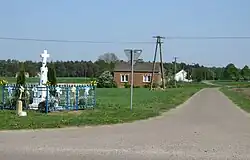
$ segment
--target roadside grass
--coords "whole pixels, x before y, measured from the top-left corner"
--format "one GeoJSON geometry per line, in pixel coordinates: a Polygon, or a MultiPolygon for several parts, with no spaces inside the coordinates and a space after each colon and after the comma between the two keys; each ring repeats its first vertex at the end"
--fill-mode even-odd
{"type": "Polygon", "coordinates": [[[182,82],[176,84],[180,86],[178,87],[186,87],[184,88],[193,87],[208,88],[214,88],[219,86],[207,84],[200,82],[191,82],[193,83],[183,82],[185,83],[182,82]]]}
{"type": "Polygon", "coordinates": [[[239,87],[243,88],[250,87],[250,82],[246,81],[229,81],[215,80],[216,81],[211,81],[212,83],[217,84],[223,86],[231,87],[235,88],[239,88],[239,87]]]}
{"type": "Polygon", "coordinates": [[[20,117],[16,116],[15,111],[1,110],[0,113],[0,130],[17,129],[27,129],[50,128],[59,128],[69,126],[99,125],[108,124],[122,123],[127,122],[131,122],[135,120],[144,119],[160,115],[161,113],[177,106],[185,101],[195,93],[205,87],[197,86],[192,87],[174,88],[170,88],[165,91],[150,91],[145,88],[134,88],[134,96],[133,111],[130,110],[130,92],[129,88],[122,89],[114,88],[110,88],[97,89],[97,104],[96,108],[88,110],[64,112],[52,113],[46,114],[40,113],[33,111],[28,111],[28,117],[20,117]]]}
{"type": "Polygon", "coordinates": [[[246,90],[242,88],[236,89],[225,88],[221,88],[220,91],[222,92],[231,100],[238,106],[242,109],[246,111],[246,112],[250,112],[250,91],[248,88],[247,91],[248,89],[247,93],[246,90]]]}
{"type": "MultiPolygon", "coordinates": [[[[86,83],[91,81],[91,78],[85,77],[57,77],[58,84],[59,83],[86,83]]],[[[26,78],[26,83],[37,83],[39,82],[39,78],[37,77],[28,77],[30,78],[26,78]]],[[[0,77],[0,79],[2,79],[8,81],[8,83],[16,83],[16,78],[14,77],[0,77]]]]}

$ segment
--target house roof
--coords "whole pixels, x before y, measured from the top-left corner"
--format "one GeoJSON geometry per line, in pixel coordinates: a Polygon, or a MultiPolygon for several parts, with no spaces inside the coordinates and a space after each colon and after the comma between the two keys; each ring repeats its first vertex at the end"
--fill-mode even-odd
{"type": "MultiPolygon", "coordinates": [[[[137,72],[152,72],[153,67],[153,63],[147,62],[137,62],[134,66],[134,71],[137,72]]],[[[114,70],[116,72],[124,72],[131,71],[131,67],[130,63],[126,62],[120,62],[116,64],[114,70]]],[[[156,63],[155,68],[155,72],[160,72],[160,67],[159,63],[156,63]]]]}
{"type": "Polygon", "coordinates": [[[175,74],[178,75],[188,73],[186,71],[182,69],[181,71],[180,69],[180,71],[175,74]]]}

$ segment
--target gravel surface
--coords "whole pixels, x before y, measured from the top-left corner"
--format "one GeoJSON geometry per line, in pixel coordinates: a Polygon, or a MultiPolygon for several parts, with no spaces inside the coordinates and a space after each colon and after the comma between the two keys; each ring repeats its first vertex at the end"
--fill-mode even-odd
{"type": "Polygon", "coordinates": [[[56,129],[51,129],[31,131],[4,131],[0,132],[0,159],[3,160],[51,160],[78,160],[83,159],[94,160],[98,159],[103,160],[115,160],[136,159],[134,160],[158,159],[167,160],[176,159],[181,160],[196,159],[200,160],[211,159],[250,159],[250,120],[249,116],[238,108],[221,93],[215,88],[210,89],[205,89],[199,92],[182,105],[166,113],[162,116],[148,120],[138,121],[133,123],[93,127],[56,129]]]}

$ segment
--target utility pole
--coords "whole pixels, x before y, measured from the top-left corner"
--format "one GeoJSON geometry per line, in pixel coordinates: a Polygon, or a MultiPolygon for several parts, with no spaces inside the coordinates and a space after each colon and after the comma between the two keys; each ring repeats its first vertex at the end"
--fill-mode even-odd
{"type": "Polygon", "coordinates": [[[177,57],[174,57],[174,80],[175,86],[177,89],[177,85],[176,82],[177,84],[175,77],[176,73],[176,69],[177,57]]]}
{"type": "Polygon", "coordinates": [[[165,39],[165,37],[159,36],[154,36],[152,37],[156,39],[156,43],[154,56],[153,63],[152,75],[150,89],[151,90],[153,89],[154,77],[155,67],[157,54],[158,48],[159,46],[160,62],[161,77],[162,81],[162,88],[165,89],[165,76],[163,64],[162,51],[162,39],[165,39]]]}

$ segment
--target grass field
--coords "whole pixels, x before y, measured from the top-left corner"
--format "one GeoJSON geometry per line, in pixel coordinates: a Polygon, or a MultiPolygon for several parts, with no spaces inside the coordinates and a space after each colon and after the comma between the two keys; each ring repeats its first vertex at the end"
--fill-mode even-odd
{"type": "Polygon", "coordinates": [[[215,81],[211,81],[212,83],[217,84],[222,86],[237,87],[250,87],[250,82],[246,81],[226,81],[219,80],[215,81]]]}
{"type": "Polygon", "coordinates": [[[241,108],[244,110],[248,112],[250,112],[250,88],[232,88],[234,89],[226,88],[221,88],[220,90],[230,99],[241,108]]]}
{"type": "Polygon", "coordinates": [[[87,110],[75,112],[64,112],[44,114],[32,111],[29,111],[27,117],[17,117],[14,111],[0,110],[0,130],[15,129],[21,129],[50,128],[70,126],[95,125],[129,122],[140,119],[145,119],[149,117],[157,116],[162,112],[173,108],[182,103],[199,90],[204,87],[204,85],[200,86],[191,86],[180,88],[167,89],[167,91],[150,91],[145,88],[134,88],[134,104],[133,111],[130,111],[129,99],[130,89],[120,89],[116,88],[110,89],[106,88],[102,89],[97,89],[97,107],[92,110],[87,110]]]}
{"type": "MultiPolygon", "coordinates": [[[[85,83],[90,82],[91,79],[86,77],[57,77],[58,84],[59,83],[85,83]]],[[[29,77],[31,78],[26,78],[26,83],[37,83],[39,82],[39,78],[35,77],[29,77]]],[[[0,77],[0,79],[3,79],[8,81],[8,83],[16,83],[16,78],[14,77],[0,77]]]]}

